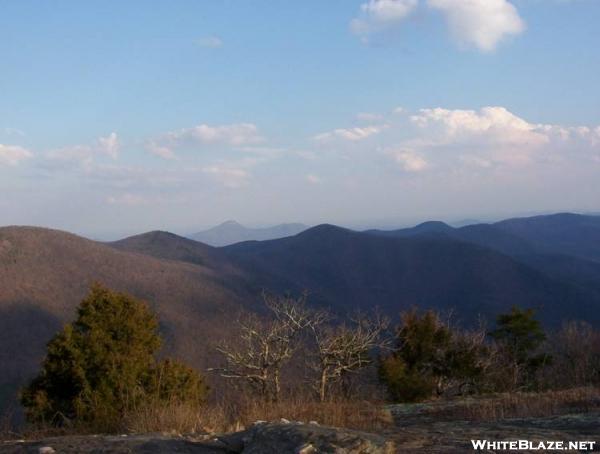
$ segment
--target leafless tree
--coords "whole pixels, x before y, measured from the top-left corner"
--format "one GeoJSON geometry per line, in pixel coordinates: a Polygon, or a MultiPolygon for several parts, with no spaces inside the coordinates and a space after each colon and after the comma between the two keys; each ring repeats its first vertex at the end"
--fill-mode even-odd
{"type": "Polygon", "coordinates": [[[594,329],[589,323],[582,321],[572,321],[563,323],[561,329],[550,339],[550,346],[553,357],[553,364],[550,369],[552,385],[565,387],[572,386],[585,386],[598,383],[600,378],[600,332],[594,329]]]}
{"type": "Polygon", "coordinates": [[[319,323],[310,325],[316,347],[313,366],[318,373],[316,388],[321,402],[326,399],[328,386],[331,381],[341,379],[345,374],[356,371],[372,363],[370,354],[373,349],[388,347],[388,341],[381,336],[389,325],[389,321],[376,314],[372,317],[359,314],[348,323],[334,324],[319,323]]]}
{"type": "Polygon", "coordinates": [[[278,400],[281,392],[281,369],[285,362],[291,358],[298,345],[297,341],[300,333],[308,328],[322,323],[325,314],[307,309],[305,304],[306,294],[298,298],[273,296],[263,292],[263,301],[271,316],[270,318],[259,317],[255,315],[246,315],[238,320],[241,333],[241,345],[237,348],[225,343],[220,345],[217,349],[224,357],[226,365],[221,368],[215,368],[210,370],[219,372],[222,377],[242,380],[248,383],[265,399],[278,400]]]}
{"type": "Polygon", "coordinates": [[[468,330],[462,329],[450,324],[447,325],[452,334],[452,338],[437,368],[439,375],[436,385],[436,391],[437,395],[467,394],[476,390],[483,385],[497,361],[498,354],[497,347],[487,343],[487,330],[485,321],[480,320],[478,326],[468,330]]]}

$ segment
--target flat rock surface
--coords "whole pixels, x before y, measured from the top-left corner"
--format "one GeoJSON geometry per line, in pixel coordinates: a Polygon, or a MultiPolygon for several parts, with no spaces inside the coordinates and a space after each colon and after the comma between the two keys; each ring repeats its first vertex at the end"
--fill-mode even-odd
{"type": "Polygon", "coordinates": [[[447,420],[435,421],[410,417],[403,417],[402,412],[395,412],[395,427],[376,434],[295,422],[274,422],[257,424],[244,431],[220,436],[169,436],[158,434],[115,436],[72,436],[49,438],[37,441],[13,441],[0,443],[0,454],[30,453],[34,454],[51,453],[133,453],[152,454],[157,453],[242,454],[303,454],[324,453],[347,454],[380,454],[412,452],[441,453],[472,452],[471,439],[486,439],[492,441],[525,439],[532,441],[600,441],[600,412],[564,415],[540,418],[525,418],[486,422],[447,420]]]}
{"type": "Polygon", "coordinates": [[[541,418],[527,418],[511,419],[489,422],[459,421],[441,421],[418,424],[411,420],[403,427],[400,418],[395,419],[398,427],[383,434],[395,442],[397,452],[417,452],[438,453],[467,452],[472,451],[471,440],[485,439],[491,441],[514,440],[545,441],[597,441],[596,450],[600,450],[600,412],[595,413],[564,415],[541,418]]]}
{"type": "Polygon", "coordinates": [[[146,454],[165,453],[175,453],[222,454],[228,451],[203,441],[201,442],[183,437],[167,436],[156,434],[149,434],[145,435],[111,436],[101,435],[52,437],[38,441],[28,441],[6,442],[0,446],[0,453],[14,454],[21,453],[34,454],[87,453],[142,453],[146,454]]]}
{"type": "Polygon", "coordinates": [[[213,454],[238,453],[249,454],[283,454],[287,453],[300,454],[327,453],[346,454],[386,454],[395,452],[391,444],[383,436],[350,430],[290,422],[292,423],[268,423],[258,424],[242,432],[214,437],[172,437],[161,435],[96,436],[71,436],[50,438],[38,441],[20,441],[4,442],[0,447],[0,453],[13,454],[22,453],[41,454],[46,447],[46,454],[57,453],[137,453],[149,454],[160,453],[184,453],[213,454]]]}

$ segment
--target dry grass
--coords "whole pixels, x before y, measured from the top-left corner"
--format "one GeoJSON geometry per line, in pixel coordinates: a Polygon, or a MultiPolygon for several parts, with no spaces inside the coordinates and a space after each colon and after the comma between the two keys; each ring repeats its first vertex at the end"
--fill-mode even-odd
{"type": "Polygon", "coordinates": [[[271,421],[283,418],[290,420],[307,422],[316,421],[322,425],[342,427],[360,430],[371,431],[388,427],[393,423],[380,403],[343,400],[322,403],[298,399],[289,399],[276,403],[266,403],[259,400],[243,399],[235,402],[219,402],[208,405],[198,410],[186,405],[175,404],[149,407],[137,411],[127,417],[125,422],[127,430],[135,433],[164,432],[191,433],[202,432],[220,433],[240,430],[259,420],[271,421]]]}
{"type": "Polygon", "coordinates": [[[15,432],[13,427],[12,420],[12,414],[8,412],[4,413],[4,414],[0,413],[0,440],[5,440],[17,438],[19,434],[15,432]]]}
{"type": "Polygon", "coordinates": [[[475,421],[493,421],[511,418],[544,417],[555,415],[571,413],[584,413],[600,410],[600,388],[594,387],[582,387],[567,390],[532,393],[507,393],[490,396],[457,400],[432,406],[431,414],[450,419],[459,419],[475,421]]]}
{"type": "MultiPolygon", "coordinates": [[[[377,432],[394,426],[394,422],[383,402],[340,399],[334,401],[322,403],[305,398],[288,398],[278,403],[265,403],[257,399],[242,397],[236,400],[230,398],[208,404],[201,408],[180,404],[147,405],[124,417],[121,429],[122,433],[174,433],[179,434],[208,433],[223,433],[241,430],[259,420],[272,421],[284,418],[289,420],[306,422],[315,421],[322,425],[342,427],[373,432],[377,432]]],[[[495,421],[512,418],[542,417],[570,413],[584,413],[600,410],[600,387],[583,387],[568,390],[537,393],[511,393],[446,400],[438,400],[422,404],[401,406],[406,407],[401,418],[406,423],[426,424],[432,420],[464,420],[480,422],[495,421]]],[[[37,439],[49,436],[81,434],[90,433],[92,429],[84,427],[73,427],[62,429],[37,427],[18,434],[11,433],[6,425],[4,432],[0,426],[0,439],[19,438],[37,439]]]]}

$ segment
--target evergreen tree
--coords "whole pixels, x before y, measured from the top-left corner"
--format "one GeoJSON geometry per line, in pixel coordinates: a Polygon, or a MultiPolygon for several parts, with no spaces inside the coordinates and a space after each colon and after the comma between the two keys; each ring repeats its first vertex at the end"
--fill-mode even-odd
{"type": "Polygon", "coordinates": [[[451,334],[449,329],[441,323],[437,315],[432,311],[427,311],[421,317],[415,309],[401,315],[401,324],[396,333],[396,349],[392,355],[382,361],[379,370],[382,381],[386,384],[392,399],[400,401],[417,401],[425,399],[434,393],[444,352],[451,339],[451,334]]]}
{"type": "Polygon", "coordinates": [[[523,309],[513,306],[510,313],[499,315],[497,319],[497,328],[489,334],[498,344],[504,357],[506,364],[511,373],[510,385],[513,389],[519,387],[530,388],[535,386],[535,377],[538,370],[551,361],[551,357],[544,353],[538,353],[539,348],[547,338],[538,320],[534,319],[535,313],[533,309],[523,309]]]}
{"type": "Polygon", "coordinates": [[[57,424],[73,421],[90,423],[97,427],[108,428],[117,424],[123,415],[151,397],[153,392],[160,397],[172,395],[175,388],[179,393],[190,391],[198,401],[205,396],[207,389],[201,376],[186,366],[170,361],[157,364],[155,355],[161,344],[161,340],[158,334],[158,321],[147,305],[126,294],[112,291],[96,283],[79,307],[76,320],[69,324],[50,341],[40,374],[23,390],[21,400],[30,421],[57,424]]]}
{"type": "Polygon", "coordinates": [[[425,399],[435,394],[443,394],[448,388],[455,387],[461,392],[464,384],[473,385],[482,374],[484,368],[482,359],[485,355],[486,348],[482,341],[485,336],[478,336],[453,330],[446,324],[442,323],[438,315],[432,311],[427,311],[421,316],[414,310],[401,315],[401,324],[396,333],[396,348],[391,355],[381,360],[379,370],[380,379],[385,383],[392,398],[397,401],[415,402],[425,399]]]}

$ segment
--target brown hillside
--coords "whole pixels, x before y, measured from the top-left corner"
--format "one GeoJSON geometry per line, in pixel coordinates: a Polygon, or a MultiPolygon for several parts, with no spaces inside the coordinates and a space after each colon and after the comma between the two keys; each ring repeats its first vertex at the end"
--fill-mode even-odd
{"type": "Polygon", "coordinates": [[[167,351],[200,367],[206,366],[206,358],[212,348],[206,343],[222,337],[224,324],[241,306],[242,302],[251,300],[242,288],[243,275],[236,273],[235,269],[206,259],[202,265],[159,259],[146,255],[118,250],[112,247],[63,232],[46,229],[26,227],[0,227],[0,371],[0,400],[14,393],[14,389],[35,372],[44,353],[46,343],[63,324],[73,318],[76,307],[94,281],[99,281],[112,288],[130,293],[149,302],[158,313],[167,351]]]}

